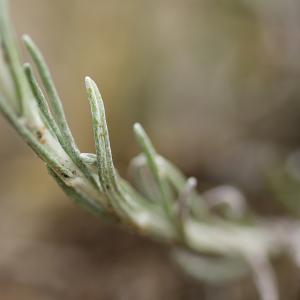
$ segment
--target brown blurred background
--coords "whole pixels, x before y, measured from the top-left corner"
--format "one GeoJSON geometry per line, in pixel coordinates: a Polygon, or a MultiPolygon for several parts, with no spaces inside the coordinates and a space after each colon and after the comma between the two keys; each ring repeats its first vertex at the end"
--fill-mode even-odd
{"type": "MultiPolygon", "coordinates": [[[[281,205],[275,202],[266,179],[273,168],[277,168],[287,154],[297,149],[300,143],[300,2],[296,0],[188,0],[184,1],[172,0],[83,1],[75,0],[11,0],[11,14],[19,38],[23,32],[30,34],[42,50],[48,62],[65,107],[70,124],[82,152],[94,152],[91,130],[91,121],[83,81],[85,74],[93,77],[99,85],[105,102],[110,130],[113,153],[117,166],[123,176],[127,177],[126,168],[129,161],[138,151],[133,139],[132,125],[136,120],[143,124],[160,152],[181,167],[185,173],[198,177],[201,190],[220,184],[232,184],[243,189],[249,199],[250,205],[265,215],[286,215],[281,205]]],[[[44,166],[1,117],[0,122],[1,145],[0,150],[0,299],[138,299],[142,300],[163,299],[257,299],[251,282],[248,287],[238,283],[226,287],[219,287],[222,291],[192,282],[181,274],[168,258],[168,249],[149,241],[143,240],[108,225],[72,204],[49,177],[44,166]]],[[[291,283],[289,299],[298,299],[299,284],[291,283]]],[[[29,58],[23,53],[24,60],[29,58]]]]}

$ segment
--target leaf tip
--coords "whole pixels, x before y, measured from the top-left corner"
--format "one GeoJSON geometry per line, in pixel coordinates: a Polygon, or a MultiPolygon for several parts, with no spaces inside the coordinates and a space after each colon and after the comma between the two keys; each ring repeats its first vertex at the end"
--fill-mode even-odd
{"type": "Polygon", "coordinates": [[[92,77],[86,76],[84,80],[85,80],[85,84],[87,88],[88,87],[92,85],[90,84],[94,81],[90,78],[92,77]]]}
{"type": "Polygon", "coordinates": [[[26,70],[31,70],[31,66],[29,62],[25,62],[23,65],[23,68],[26,70]]]}
{"type": "Polygon", "coordinates": [[[32,43],[32,41],[31,37],[27,34],[23,34],[22,37],[22,39],[26,46],[27,45],[28,45],[32,43]]]}
{"type": "Polygon", "coordinates": [[[145,134],[143,133],[145,133],[143,128],[141,124],[137,122],[135,124],[134,122],[133,129],[135,134],[139,135],[140,136],[145,134]]]}

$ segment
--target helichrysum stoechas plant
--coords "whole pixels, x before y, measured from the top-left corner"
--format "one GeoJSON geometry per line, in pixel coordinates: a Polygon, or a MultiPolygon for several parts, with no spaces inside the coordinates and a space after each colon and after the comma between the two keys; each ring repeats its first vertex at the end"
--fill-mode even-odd
{"type": "Polygon", "coordinates": [[[134,124],[134,132],[142,153],[131,161],[130,169],[133,180],[133,186],[118,175],[113,163],[103,101],[95,82],[87,76],[85,82],[87,93],[91,108],[95,146],[95,153],[81,153],[75,142],[65,117],[61,101],[43,57],[39,50],[29,36],[24,36],[23,41],[37,70],[44,88],[40,88],[30,63],[22,64],[8,17],[7,0],[0,0],[0,35],[1,39],[0,74],[0,111],[37,155],[43,160],[51,175],[67,195],[78,204],[104,218],[113,221],[138,233],[172,244],[172,254],[182,268],[195,277],[205,280],[215,280],[224,281],[244,275],[248,271],[252,271],[261,299],[268,300],[275,300],[279,298],[270,259],[287,252],[296,258],[299,246],[298,238],[299,226],[297,222],[267,222],[256,216],[248,210],[242,196],[231,187],[220,187],[201,196],[196,190],[196,179],[187,178],[170,162],[157,153],[148,137],[140,124],[134,124]]]}

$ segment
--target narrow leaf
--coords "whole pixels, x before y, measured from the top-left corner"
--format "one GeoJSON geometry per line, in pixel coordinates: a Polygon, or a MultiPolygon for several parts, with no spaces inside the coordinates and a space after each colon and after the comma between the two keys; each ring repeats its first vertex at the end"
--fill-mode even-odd
{"type": "Polygon", "coordinates": [[[59,141],[64,149],[73,161],[81,170],[89,181],[97,188],[98,188],[97,182],[94,179],[88,168],[80,158],[80,152],[75,142],[67,122],[66,119],[62,104],[54,84],[50,73],[43,57],[40,51],[34,43],[29,36],[25,35],[23,38],[25,44],[32,58],[36,65],[42,80],[44,86],[49,98],[50,104],[51,109],[55,120],[60,131],[59,141]]]}
{"type": "Polygon", "coordinates": [[[26,78],[24,74],[16,44],[14,34],[12,31],[8,14],[8,0],[0,0],[0,33],[1,43],[5,60],[9,69],[15,86],[16,96],[15,106],[16,112],[20,115],[22,114],[24,109],[29,109],[26,106],[26,101],[29,101],[31,95],[29,87],[26,78]]]}
{"type": "Polygon", "coordinates": [[[168,185],[162,177],[157,163],[157,158],[158,156],[149,138],[140,124],[136,123],[134,126],[134,132],[137,140],[145,156],[150,170],[160,190],[161,195],[161,199],[164,208],[167,215],[170,215],[171,211],[171,202],[168,185]]]}
{"type": "Polygon", "coordinates": [[[33,73],[32,69],[29,63],[25,63],[24,66],[25,73],[26,75],[36,100],[41,113],[49,128],[59,140],[61,137],[60,131],[53,117],[49,107],[46,99],[33,74],[33,73]]]}

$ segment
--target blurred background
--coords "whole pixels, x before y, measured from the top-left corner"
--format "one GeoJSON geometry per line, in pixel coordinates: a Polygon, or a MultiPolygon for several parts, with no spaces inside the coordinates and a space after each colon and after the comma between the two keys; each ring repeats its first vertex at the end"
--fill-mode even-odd
{"type": "MultiPolygon", "coordinates": [[[[296,152],[300,144],[300,2],[296,0],[151,0],[109,0],[63,0],[11,0],[11,12],[18,38],[24,33],[30,34],[40,47],[47,60],[64,104],[71,127],[82,152],[94,152],[89,107],[83,83],[84,75],[92,76],[100,87],[105,102],[115,163],[122,175],[126,177],[129,160],[139,152],[132,135],[132,125],[136,120],[143,124],[160,153],[174,162],[187,174],[198,177],[200,191],[221,184],[231,184],[243,190],[251,206],[261,214],[270,217],[287,215],[289,209],[296,216],[300,216],[300,178],[300,155],[296,152]]],[[[205,299],[209,300],[246,299],[258,299],[250,278],[226,285],[212,286],[194,282],[183,275],[169,259],[168,248],[124,232],[83,211],[68,200],[48,175],[42,163],[23,142],[4,120],[0,118],[1,145],[0,150],[0,300],[39,299],[138,299],[142,300],[167,299],[205,299]]],[[[300,276],[288,261],[278,266],[281,291],[287,299],[300,299],[300,276]]],[[[23,53],[24,60],[30,59],[23,53]]]]}

